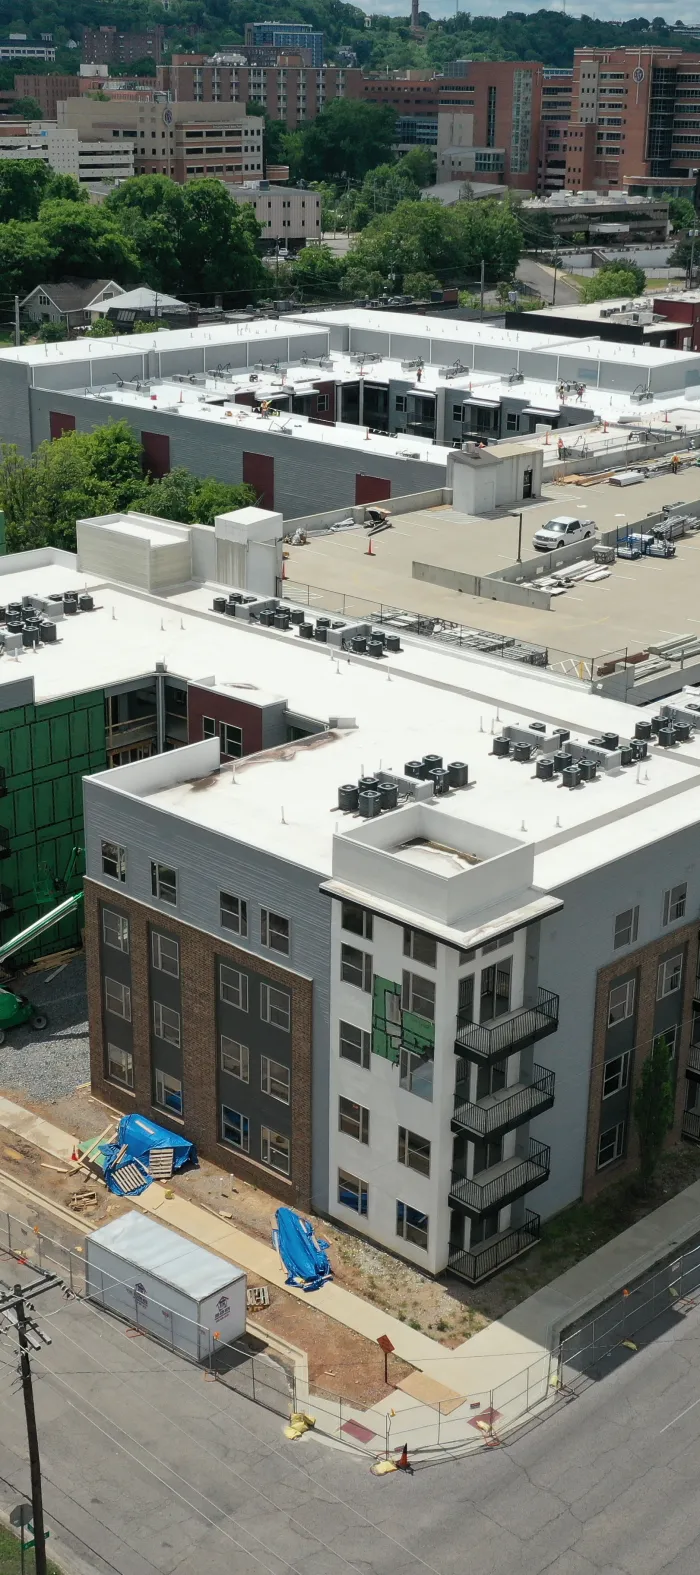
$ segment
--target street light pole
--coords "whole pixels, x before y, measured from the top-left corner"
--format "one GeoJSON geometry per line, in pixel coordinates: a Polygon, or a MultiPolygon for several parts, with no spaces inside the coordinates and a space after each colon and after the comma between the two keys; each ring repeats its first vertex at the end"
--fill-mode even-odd
{"type": "Polygon", "coordinates": [[[556,299],[557,271],[561,266],[562,261],[562,257],[556,252],[553,259],[554,273],[552,299],[551,303],[554,307],[556,299]]]}
{"type": "Polygon", "coordinates": [[[693,281],[694,265],[695,243],[697,238],[700,234],[700,230],[694,228],[687,233],[691,241],[691,252],[689,268],[688,285],[692,290],[693,281]]]}

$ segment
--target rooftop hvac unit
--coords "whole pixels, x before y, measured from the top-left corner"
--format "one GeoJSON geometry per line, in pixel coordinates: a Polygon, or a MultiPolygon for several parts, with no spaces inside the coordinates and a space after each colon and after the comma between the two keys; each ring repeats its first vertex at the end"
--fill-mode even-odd
{"type": "Polygon", "coordinates": [[[510,751],[510,738],[495,737],[493,741],[493,748],[492,753],[498,757],[504,757],[509,755],[510,751]]]}
{"type": "Polygon", "coordinates": [[[553,779],[554,773],[554,762],[552,756],[545,756],[537,760],[535,771],[536,778],[543,780],[549,780],[553,779]]]}
{"type": "Polygon", "coordinates": [[[418,357],[408,360],[402,361],[401,364],[402,370],[411,370],[421,368],[423,367],[425,363],[423,357],[418,357]]]}
{"type": "Polygon", "coordinates": [[[470,368],[459,361],[457,361],[448,366],[440,366],[438,369],[439,376],[447,380],[470,372],[470,368]]]}
{"type": "Polygon", "coordinates": [[[364,352],[353,352],[350,357],[352,363],[374,363],[382,360],[384,356],[379,352],[362,351],[364,352]]]}
{"type": "Polygon", "coordinates": [[[635,390],[631,393],[630,398],[631,402],[639,403],[652,401],[653,397],[652,390],[648,387],[644,387],[635,390]]]}

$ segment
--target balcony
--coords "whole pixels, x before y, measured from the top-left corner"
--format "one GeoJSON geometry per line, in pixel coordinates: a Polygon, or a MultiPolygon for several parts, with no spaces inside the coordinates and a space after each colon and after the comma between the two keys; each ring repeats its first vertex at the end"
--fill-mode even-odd
{"type": "Polygon", "coordinates": [[[475,1103],[468,1099],[470,1062],[461,1060],[458,1064],[452,1130],[463,1130],[478,1138],[492,1137],[512,1129],[551,1107],[554,1100],[555,1073],[537,1065],[533,1066],[533,1075],[531,1083],[517,1083],[475,1103]]]}
{"type": "Polygon", "coordinates": [[[503,1206],[545,1182],[548,1178],[550,1166],[550,1147],[530,1138],[527,1159],[516,1156],[505,1160],[472,1178],[468,1178],[459,1172],[453,1170],[449,1195],[451,1204],[475,1216],[503,1206]]]}
{"type": "Polygon", "coordinates": [[[556,1031],[558,1024],[559,996],[539,986],[536,1005],[524,1007],[497,1018],[488,1024],[478,1024],[470,1020],[469,1014],[458,1013],[455,1052],[487,1065],[510,1055],[556,1031]]]}
{"type": "Polygon", "coordinates": [[[682,1136],[694,1142],[700,1142],[700,1111],[684,1111],[682,1121],[682,1136]]]}
{"type": "Polygon", "coordinates": [[[524,1222],[492,1238],[475,1249],[458,1251],[451,1255],[448,1261],[448,1270],[471,1284],[478,1284],[536,1244],[540,1234],[540,1216],[526,1209],[524,1222]]]}
{"type": "Polygon", "coordinates": [[[688,1057],[686,1067],[687,1074],[691,1076],[700,1078],[700,1042],[698,1043],[691,1043],[688,1053],[688,1057]]]}

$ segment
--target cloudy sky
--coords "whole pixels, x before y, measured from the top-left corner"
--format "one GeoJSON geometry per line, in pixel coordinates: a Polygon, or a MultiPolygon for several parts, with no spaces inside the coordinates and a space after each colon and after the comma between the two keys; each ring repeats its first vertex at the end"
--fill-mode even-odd
{"type": "MultiPolygon", "coordinates": [[[[640,5],[639,0],[608,0],[602,11],[598,6],[567,0],[564,8],[560,0],[551,5],[543,4],[543,0],[518,0],[507,7],[498,0],[474,0],[471,4],[459,0],[459,9],[477,15],[503,16],[507,10],[528,14],[541,9],[550,9],[556,13],[565,8],[569,15],[585,14],[603,19],[621,19],[647,15],[663,16],[669,23],[679,20],[697,25],[697,13],[679,0],[654,0],[651,6],[640,5]]],[[[404,0],[354,0],[362,9],[372,14],[397,15],[408,15],[410,7],[404,0]]],[[[455,14],[456,0],[427,0],[425,6],[421,0],[421,9],[426,9],[434,19],[455,14]]]]}

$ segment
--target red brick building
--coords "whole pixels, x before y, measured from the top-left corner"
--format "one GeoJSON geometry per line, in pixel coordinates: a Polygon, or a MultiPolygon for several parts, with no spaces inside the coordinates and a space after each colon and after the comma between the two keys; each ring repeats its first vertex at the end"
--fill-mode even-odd
{"type": "Polygon", "coordinates": [[[700,157],[700,55],[652,47],[647,49],[576,50],[574,66],[571,119],[567,136],[565,182],[568,189],[628,189],[636,193],[692,190],[700,157]]]}
{"type": "Polygon", "coordinates": [[[159,24],[143,32],[121,32],[114,26],[103,25],[97,28],[84,28],[82,34],[82,48],[81,59],[85,63],[127,64],[151,57],[157,65],[162,57],[165,32],[165,27],[159,24]]]}
{"type": "Polygon", "coordinates": [[[361,96],[362,72],[355,68],[303,66],[296,56],[280,56],[278,65],[273,68],[240,63],[236,52],[208,59],[202,55],[174,55],[171,66],[159,68],[158,87],[169,91],[174,101],[195,103],[258,102],[272,118],[284,121],[291,130],[305,121],[313,120],[325,105],[337,98],[361,96]]]}

